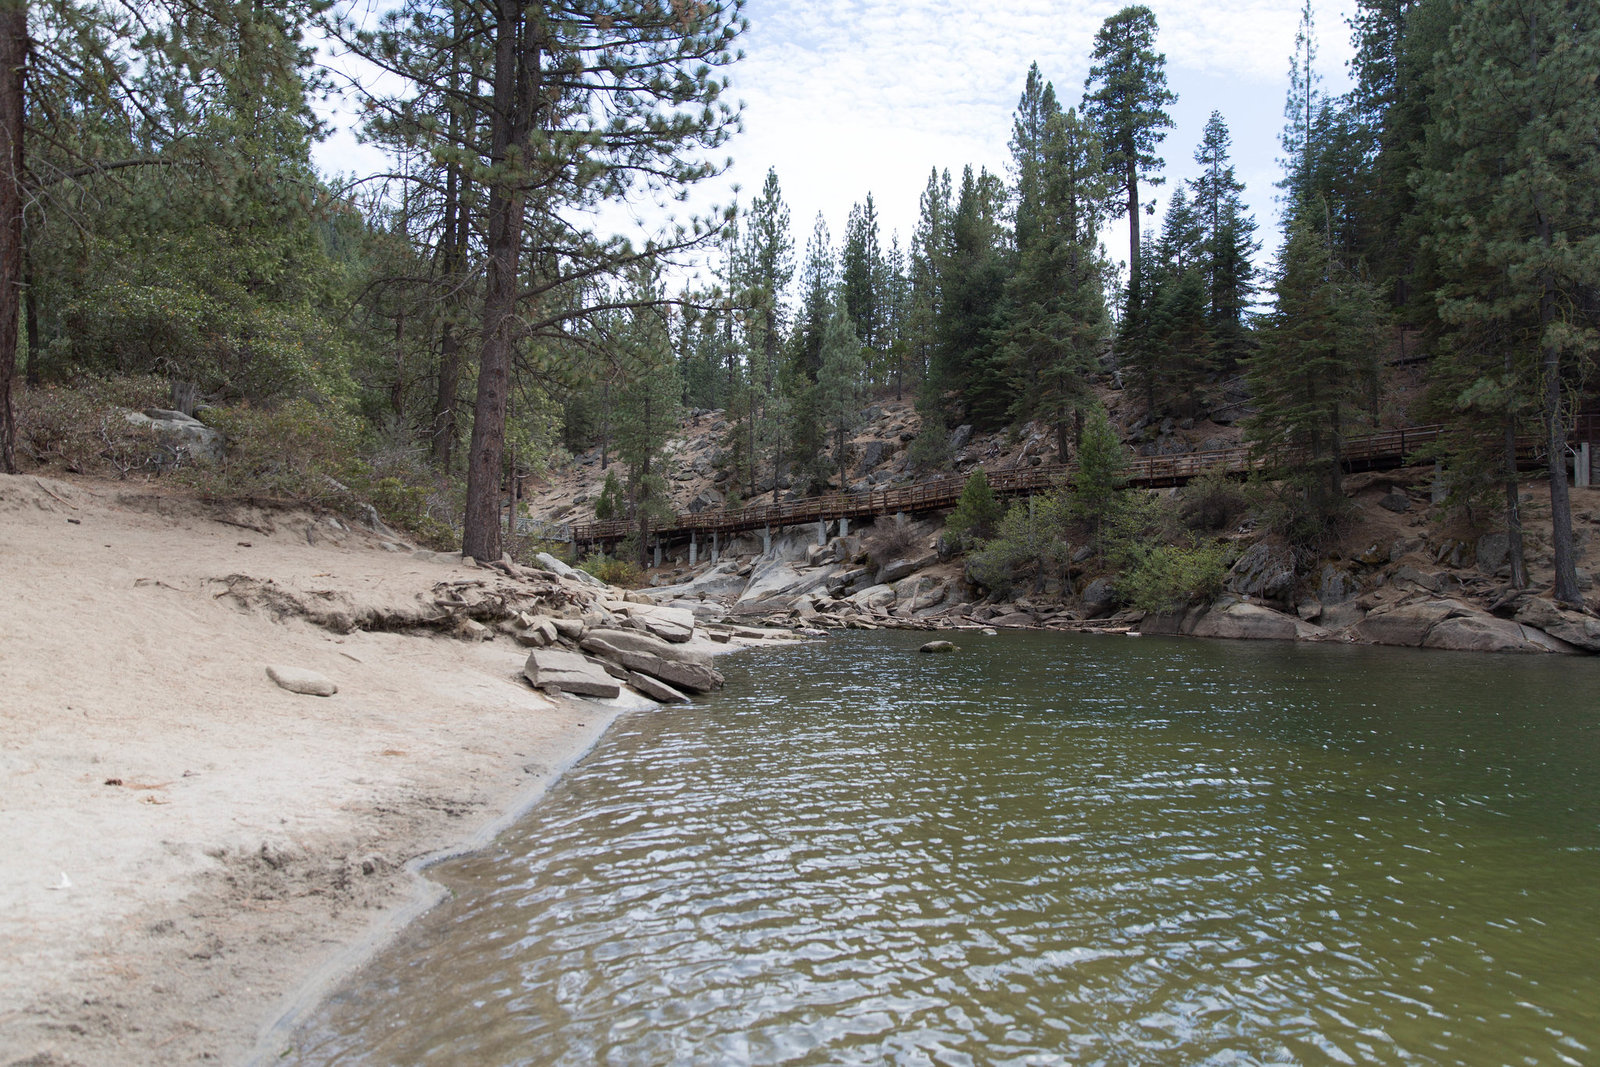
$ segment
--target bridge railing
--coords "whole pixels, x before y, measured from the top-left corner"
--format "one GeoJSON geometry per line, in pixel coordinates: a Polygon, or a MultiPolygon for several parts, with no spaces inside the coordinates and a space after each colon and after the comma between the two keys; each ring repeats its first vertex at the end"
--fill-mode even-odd
{"type": "MultiPolygon", "coordinates": [[[[741,508],[678,514],[669,524],[651,531],[673,537],[736,533],[768,527],[794,526],[809,522],[866,518],[900,512],[913,513],[955,507],[965,486],[967,475],[947,474],[902,486],[859,493],[835,492],[799,501],[747,505],[741,508]]],[[[1160,487],[1178,485],[1208,473],[1236,474],[1293,466],[1304,461],[1304,450],[1286,448],[1273,452],[1242,446],[1172,455],[1130,458],[1124,471],[1130,485],[1160,487]]],[[[1347,438],[1341,444],[1341,459],[1348,467],[1395,460],[1403,461],[1442,437],[1447,429],[1440,425],[1419,425],[1347,438]]],[[[989,484],[996,495],[1009,496],[1057,488],[1068,483],[1077,467],[1067,464],[1047,464],[988,473],[989,484]]],[[[614,521],[572,525],[570,534],[579,543],[613,542],[627,537],[638,528],[635,522],[614,521]]],[[[1574,438],[1600,440],[1600,415],[1586,415],[1574,438]]],[[[1519,454],[1535,455],[1540,445],[1531,439],[1519,439],[1519,454]]]]}

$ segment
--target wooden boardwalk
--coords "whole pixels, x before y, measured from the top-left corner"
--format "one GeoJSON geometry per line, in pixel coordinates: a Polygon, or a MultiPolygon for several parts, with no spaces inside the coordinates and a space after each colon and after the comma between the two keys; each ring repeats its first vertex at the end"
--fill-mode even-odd
{"type": "MultiPolygon", "coordinates": [[[[665,542],[702,541],[749,532],[844,519],[858,522],[898,513],[917,515],[956,507],[968,475],[950,474],[898,487],[878,489],[863,493],[835,493],[790,502],[751,505],[740,508],[677,514],[670,523],[652,527],[651,535],[665,542]]],[[[1125,469],[1129,486],[1151,488],[1181,486],[1196,477],[1217,472],[1238,477],[1259,469],[1278,467],[1294,457],[1266,455],[1242,446],[1167,456],[1132,458],[1125,469]]],[[[1401,466],[1439,438],[1444,427],[1424,424],[1346,439],[1341,460],[1347,472],[1369,471],[1401,466]]],[[[989,486],[998,497],[1017,497],[1052,491],[1068,482],[1076,467],[1068,463],[988,472],[989,486]]],[[[636,531],[638,525],[627,520],[571,525],[571,539],[580,545],[603,545],[618,542],[636,531]]],[[[1523,443],[1521,460],[1531,463],[1539,458],[1532,440],[1523,443]]]]}

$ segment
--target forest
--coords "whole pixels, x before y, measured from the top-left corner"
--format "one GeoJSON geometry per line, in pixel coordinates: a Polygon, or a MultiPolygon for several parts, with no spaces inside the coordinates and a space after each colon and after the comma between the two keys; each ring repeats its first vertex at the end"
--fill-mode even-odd
{"type": "Polygon", "coordinates": [[[501,557],[506,484],[562,454],[598,448],[627,472],[606,507],[647,524],[664,507],[662,448],[684,410],[724,411],[732,500],[841,487],[848,438],[869,396],[914,396],[924,422],[912,455],[928,471],[948,460],[950,430],[1044,423],[1067,461],[1104,425],[1096,390],[1112,384],[1137,396],[1151,418],[1191,416],[1226,387],[1247,390],[1246,439],[1266,449],[1291,443],[1308,460],[1273,475],[1293,493],[1296,530],[1312,538],[1340,508],[1340,441],[1384,423],[1384,363],[1425,365],[1429,419],[1450,428],[1438,456],[1454,500],[1493,512],[1510,537],[1513,583],[1522,581],[1517,440],[1536,436],[1548,457],[1556,599],[1578,604],[1564,448],[1573,420],[1593,395],[1600,324],[1600,7],[1574,0],[1363,0],[1351,20],[1353,90],[1330,96],[1314,75],[1317,36],[1308,0],[1289,64],[1278,200],[1283,241],[1261,269],[1262,224],[1245,210],[1225,116],[1214,111],[1193,154],[1199,176],[1169,189],[1159,226],[1148,221],[1174,122],[1155,13],[1135,5],[1107,17],[1093,41],[1084,84],[1058,87],[1036,66],[1025,75],[1004,174],[957,164],[930,172],[914,233],[884,234],[869,190],[834,234],[820,215],[800,242],[776,171],[748,200],[633,242],[606,232],[603,206],[641,189],[669,201],[719,173],[743,118],[727,84],[748,24],[743,3],[678,0],[408,0],[363,25],[326,0],[13,0],[0,6],[0,301],[0,443],[5,472],[48,462],[127,473],[150,461],[106,407],[175,407],[229,433],[226,469],[177,471],[207,489],[374,502],[386,516],[486,560],[501,557]],[[385,172],[334,178],[313,167],[317,97],[331,84],[317,45],[334,40],[369,68],[360,135],[386,152],[385,172]],[[1127,220],[1128,247],[1105,247],[1111,220],[1127,220]],[[684,287],[687,263],[704,265],[715,281],[684,287]]]}

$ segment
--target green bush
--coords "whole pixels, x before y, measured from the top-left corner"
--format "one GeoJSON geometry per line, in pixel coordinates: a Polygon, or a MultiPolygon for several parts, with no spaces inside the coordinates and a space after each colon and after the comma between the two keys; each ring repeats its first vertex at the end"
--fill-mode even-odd
{"type": "Polygon", "coordinates": [[[1025,574],[1032,573],[1036,587],[1061,574],[1070,556],[1071,547],[1065,535],[1069,504],[1057,494],[1020,502],[1010,508],[1000,522],[996,537],[982,543],[968,558],[967,572],[972,581],[1001,594],[1009,592],[1025,574]]]}
{"type": "Polygon", "coordinates": [[[1192,542],[1187,545],[1157,545],[1147,550],[1135,565],[1123,572],[1117,580],[1117,588],[1129,607],[1152,613],[1169,613],[1180,609],[1195,601],[1213,598],[1221,592],[1228,568],[1226,547],[1215,543],[1192,542]]]}
{"type": "Polygon", "coordinates": [[[614,558],[595,551],[580,562],[579,567],[591,575],[608,584],[623,587],[633,587],[638,585],[643,575],[637,564],[626,558],[614,558]]]}
{"type": "Polygon", "coordinates": [[[595,516],[598,521],[609,521],[625,517],[626,509],[626,502],[623,489],[614,471],[608,471],[594,507],[595,516]]]}
{"type": "Polygon", "coordinates": [[[1179,498],[1179,511],[1183,522],[1189,529],[1202,532],[1219,532],[1236,527],[1251,511],[1250,499],[1243,485],[1219,472],[1212,472],[1195,479],[1182,489],[1179,498]]]}
{"type": "Polygon", "coordinates": [[[1004,512],[1003,508],[992,492],[984,471],[980,466],[969,476],[957,505],[945,522],[944,535],[954,546],[964,549],[981,540],[993,537],[1004,512]]]}

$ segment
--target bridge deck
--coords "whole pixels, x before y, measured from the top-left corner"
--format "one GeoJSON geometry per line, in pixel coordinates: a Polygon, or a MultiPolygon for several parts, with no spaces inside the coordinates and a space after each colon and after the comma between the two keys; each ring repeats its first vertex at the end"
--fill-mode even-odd
{"type": "MultiPolygon", "coordinates": [[[[950,474],[902,486],[861,493],[834,493],[792,502],[750,505],[742,508],[677,514],[668,524],[652,527],[652,533],[666,541],[675,541],[840,519],[863,520],[896,513],[921,514],[956,507],[968,475],[950,474]]],[[[1233,475],[1284,465],[1285,456],[1264,454],[1244,446],[1130,460],[1125,472],[1130,487],[1159,488],[1183,485],[1196,477],[1215,472],[1233,475]]],[[[1412,426],[1348,439],[1343,443],[1342,464],[1351,473],[1399,467],[1445,432],[1441,425],[1412,426]]],[[[1053,490],[1066,482],[1077,468],[1070,464],[1051,464],[988,473],[990,487],[998,497],[1013,497],[1053,490]]],[[[571,538],[581,544],[614,544],[637,530],[637,524],[626,520],[572,525],[571,538]]],[[[1528,464],[1540,458],[1535,441],[1519,441],[1519,460],[1528,464]]]]}

